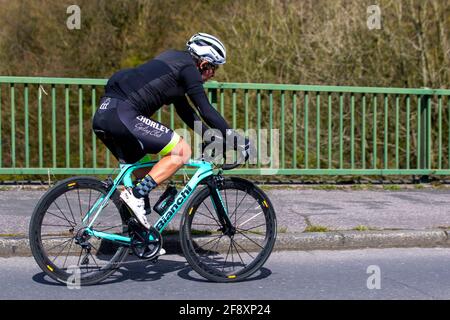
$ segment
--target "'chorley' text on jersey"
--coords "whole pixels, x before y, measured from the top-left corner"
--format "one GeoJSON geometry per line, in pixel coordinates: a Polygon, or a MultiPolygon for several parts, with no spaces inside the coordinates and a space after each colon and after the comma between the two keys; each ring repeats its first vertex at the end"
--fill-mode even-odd
{"type": "Polygon", "coordinates": [[[159,123],[152,121],[152,120],[141,115],[140,115],[136,118],[140,121],[146,124],[151,127],[164,132],[167,133],[171,130],[164,126],[159,123]]]}

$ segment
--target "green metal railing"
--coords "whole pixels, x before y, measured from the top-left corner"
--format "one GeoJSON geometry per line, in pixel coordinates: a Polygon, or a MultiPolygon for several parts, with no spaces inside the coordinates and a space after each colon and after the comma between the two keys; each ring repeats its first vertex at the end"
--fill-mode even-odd
{"type": "MultiPolygon", "coordinates": [[[[316,175],[450,175],[450,90],[290,85],[268,84],[226,83],[210,82],[205,85],[210,101],[234,128],[253,131],[260,161],[255,164],[249,164],[232,172],[241,174],[316,175]]],[[[91,129],[91,120],[106,83],[105,79],[37,78],[26,77],[0,77],[0,174],[110,174],[117,166],[117,162],[108,150],[96,138],[91,129]]],[[[172,108],[161,108],[154,118],[172,128],[186,128],[172,108]]]]}

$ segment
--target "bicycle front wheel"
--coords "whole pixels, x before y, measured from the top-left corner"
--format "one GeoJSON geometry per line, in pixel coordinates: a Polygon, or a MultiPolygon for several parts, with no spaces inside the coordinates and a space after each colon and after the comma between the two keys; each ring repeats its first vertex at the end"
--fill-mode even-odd
{"type": "MultiPolygon", "coordinates": [[[[126,257],[128,251],[126,247],[100,239],[85,237],[81,244],[79,234],[84,230],[83,219],[90,209],[106,195],[108,191],[103,183],[97,179],[90,177],[74,177],[62,181],[47,191],[36,206],[31,219],[29,233],[31,251],[39,267],[51,278],[60,282],[76,285],[91,285],[103,280],[112,274],[126,257]]],[[[123,235],[128,234],[126,225],[127,217],[119,199],[117,190],[105,206],[93,225],[92,229],[105,232],[123,235]]]]}
{"type": "Polygon", "coordinates": [[[276,217],[272,204],[263,191],[247,180],[236,178],[228,178],[218,189],[228,216],[234,228],[234,232],[225,234],[211,197],[211,191],[209,187],[205,187],[197,193],[187,205],[180,226],[180,241],[185,257],[194,270],[206,279],[216,282],[234,282],[244,280],[261,268],[271,254],[276,238],[276,217]]]}

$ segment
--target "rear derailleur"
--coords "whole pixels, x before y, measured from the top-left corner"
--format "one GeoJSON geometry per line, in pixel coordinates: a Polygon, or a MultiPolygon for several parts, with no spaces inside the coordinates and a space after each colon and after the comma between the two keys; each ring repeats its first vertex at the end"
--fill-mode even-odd
{"type": "Polygon", "coordinates": [[[92,246],[89,241],[91,237],[87,231],[87,228],[83,228],[79,230],[74,238],[75,240],[75,244],[79,245],[82,249],[82,251],[85,250],[85,254],[80,264],[83,265],[88,265],[89,263],[89,255],[91,255],[91,252],[92,246]]]}

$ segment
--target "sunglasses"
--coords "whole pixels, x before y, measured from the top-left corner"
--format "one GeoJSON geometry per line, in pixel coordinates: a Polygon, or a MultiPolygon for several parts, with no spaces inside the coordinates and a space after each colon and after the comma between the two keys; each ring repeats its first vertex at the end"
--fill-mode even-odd
{"type": "Polygon", "coordinates": [[[211,70],[216,71],[219,67],[219,65],[215,65],[210,63],[206,63],[203,68],[205,70],[211,70]]]}

